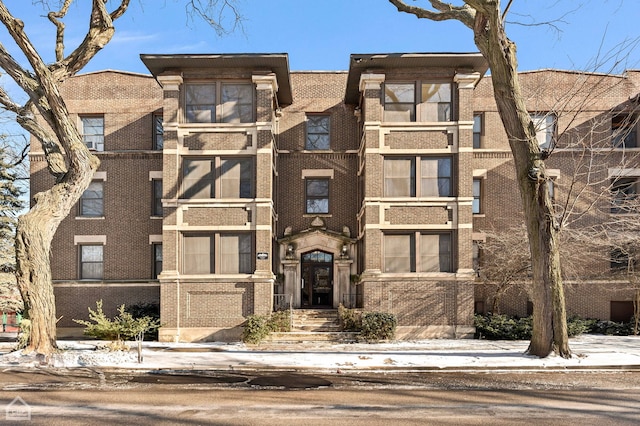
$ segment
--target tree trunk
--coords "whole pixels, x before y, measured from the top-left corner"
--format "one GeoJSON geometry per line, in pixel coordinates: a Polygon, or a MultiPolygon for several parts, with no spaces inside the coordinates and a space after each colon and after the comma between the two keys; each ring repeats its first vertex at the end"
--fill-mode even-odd
{"type": "Polygon", "coordinates": [[[55,303],[50,266],[51,250],[51,242],[60,223],[69,213],[90,183],[94,173],[99,165],[98,159],[90,153],[81,140],[75,128],[67,128],[67,134],[71,142],[70,167],[63,179],[49,190],[35,195],[35,203],[29,212],[19,218],[16,233],[16,275],[19,288],[24,301],[25,317],[31,321],[30,334],[26,351],[47,355],[56,350],[56,324],[55,303]]]}
{"type": "Polygon", "coordinates": [[[558,238],[558,230],[549,193],[545,166],[536,137],[536,132],[522,96],[517,71],[516,46],[507,37],[500,17],[499,2],[496,8],[477,13],[474,27],[475,43],[488,62],[491,70],[495,97],[499,113],[508,137],[513,157],[522,200],[531,254],[533,277],[532,293],[533,303],[533,333],[528,353],[541,357],[545,357],[554,352],[564,357],[571,357],[568,341],[563,285],[560,269],[558,238]]]}

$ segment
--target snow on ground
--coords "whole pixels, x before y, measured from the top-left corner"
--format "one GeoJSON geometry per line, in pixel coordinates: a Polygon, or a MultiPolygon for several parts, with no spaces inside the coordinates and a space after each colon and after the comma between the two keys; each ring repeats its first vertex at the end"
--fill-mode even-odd
{"type": "MultiPolygon", "coordinates": [[[[366,370],[401,369],[405,370],[474,368],[479,369],[534,369],[628,367],[640,368],[640,337],[634,336],[625,337],[613,336],[585,335],[571,339],[570,343],[574,356],[569,360],[554,356],[542,359],[526,355],[528,341],[444,340],[402,341],[371,344],[362,343],[348,344],[315,343],[246,345],[242,343],[178,343],[144,342],[142,363],[137,363],[137,353],[134,342],[129,352],[110,352],[100,348],[103,342],[91,341],[59,341],[61,352],[52,356],[51,365],[55,367],[74,367],[93,366],[134,369],[177,369],[181,370],[200,369],[233,370],[251,369],[366,370]]],[[[0,355],[0,367],[19,366],[24,367],[46,365],[46,360],[32,356],[23,356],[20,351],[0,355]]],[[[7,343],[1,343],[0,348],[6,353],[7,343]]]]}

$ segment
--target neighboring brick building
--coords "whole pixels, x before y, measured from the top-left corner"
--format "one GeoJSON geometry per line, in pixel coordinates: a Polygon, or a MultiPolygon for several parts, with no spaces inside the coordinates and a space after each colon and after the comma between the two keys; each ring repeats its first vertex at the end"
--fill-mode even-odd
{"type": "MultiPolygon", "coordinates": [[[[475,242],[483,240],[487,228],[513,225],[521,214],[509,147],[497,113],[486,62],[479,54],[433,54],[351,55],[349,72],[290,72],[287,54],[142,55],[151,76],[109,70],[72,77],[63,86],[63,95],[86,140],[102,163],[74,213],[64,220],[53,242],[52,269],[61,334],[79,331],[71,319],[86,317],[87,308],[101,298],[109,314],[120,304],[159,303],[161,308],[160,340],[228,340],[238,338],[247,315],[268,313],[290,303],[294,308],[351,306],[397,314],[399,338],[466,337],[473,334],[473,312],[484,310],[492,289],[476,282],[475,242]]],[[[542,117],[578,80],[596,77],[556,70],[520,74],[533,110],[542,117]],[[543,94],[539,87],[555,88],[543,94]]],[[[608,319],[612,301],[632,301],[633,291],[609,285],[604,293],[602,282],[571,287],[568,291],[568,312],[608,319]]],[[[639,90],[640,72],[601,77],[610,88],[580,113],[598,117],[620,108],[627,109],[639,90]]],[[[51,185],[40,146],[32,140],[32,194],[51,185]]],[[[503,311],[523,315],[527,309],[526,293],[514,291],[503,298],[503,311]]],[[[559,115],[544,115],[541,136],[555,137],[557,127],[574,127],[559,115]]],[[[566,172],[560,149],[548,161],[560,190],[566,172]]],[[[612,118],[605,132],[610,143],[612,118]]]]}

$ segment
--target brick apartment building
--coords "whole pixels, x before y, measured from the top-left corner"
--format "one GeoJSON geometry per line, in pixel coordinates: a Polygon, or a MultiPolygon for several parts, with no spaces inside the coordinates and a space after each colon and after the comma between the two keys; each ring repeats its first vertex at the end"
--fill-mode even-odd
{"type": "MultiPolygon", "coordinates": [[[[484,230],[515,225],[521,214],[510,151],[495,105],[486,63],[480,54],[351,54],[348,72],[290,72],[287,54],[145,55],[141,57],[151,76],[111,70],[75,76],[63,85],[63,95],[85,139],[102,163],[74,213],[62,222],[53,243],[52,269],[61,334],[81,332],[72,319],[86,318],[87,308],[101,298],[108,313],[120,304],[159,303],[161,310],[160,340],[236,340],[248,314],[268,314],[277,307],[334,308],[340,305],[397,314],[399,338],[467,337],[473,334],[473,313],[486,310],[493,289],[477,280],[478,242],[487,238],[484,230]]],[[[542,144],[556,143],[559,128],[575,139],[585,131],[581,126],[598,116],[602,139],[611,147],[612,127],[620,127],[619,117],[631,109],[640,90],[640,72],[628,72],[623,75],[591,75],[553,70],[520,73],[542,144]],[[594,86],[607,85],[594,102],[580,105],[563,102],[563,111],[580,111],[570,121],[556,111],[562,94],[592,78],[594,86]]],[[[570,314],[607,319],[628,308],[636,293],[622,282],[601,278],[568,285],[567,304],[570,314]]],[[[39,143],[31,141],[31,192],[36,193],[52,184],[39,143]]],[[[548,161],[557,194],[571,172],[568,159],[575,150],[558,147],[548,161]]],[[[502,311],[525,316],[529,305],[526,292],[516,288],[502,298],[502,311]]],[[[610,154],[609,176],[640,177],[640,168],[620,168],[610,154]]],[[[619,156],[637,148],[636,131],[629,131],[625,148],[613,150],[619,156]]],[[[589,267],[601,272],[610,270],[605,260],[589,267]]]]}

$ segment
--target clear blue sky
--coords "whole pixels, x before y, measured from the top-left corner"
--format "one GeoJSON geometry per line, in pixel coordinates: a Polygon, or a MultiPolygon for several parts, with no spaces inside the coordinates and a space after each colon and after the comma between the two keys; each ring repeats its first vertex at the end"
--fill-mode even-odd
{"type": "MultiPolygon", "coordinates": [[[[139,58],[139,54],[209,53],[289,53],[290,70],[347,70],[350,53],[451,52],[475,52],[471,30],[456,22],[433,22],[398,12],[387,0],[239,0],[238,6],[245,19],[243,24],[244,30],[220,37],[203,22],[197,19],[189,21],[182,0],[131,0],[130,11],[116,22],[116,36],[83,71],[114,69],[148,73],[139,58]]],[[[520,71],[547,68],[593,70],[593,63],[596,58],[624,42],[634,46],[640,44],[640,0],[514,0],[509,16],[508,35],[517,43],[520,71]],[[552,26],[534,24],[548,21],[556,21],[552,26]]],[[[42,8],[33,7],[30,0],[5,0],[9,10],[25,21],[27,31],[45,59],[51,61],[53,57],[53,27],[43,15],[42,8]]],[[[79,17],[81,10],[74,6],[70,12],[75,18],[67,23],[67,50],[78,43],[87,26],[86,17],[79,17]]],[[[618,70],[640,68],[640,46],[636,46],[618,70]]],[[[0,31],[0,40],[8,49],[12,44],[5,31],[0,31]]],[[[426,0],[420,0],[414,4],[427,4],[426,0]]],[[[459,5],[461,0],[451,0],[459,5]]]]}

